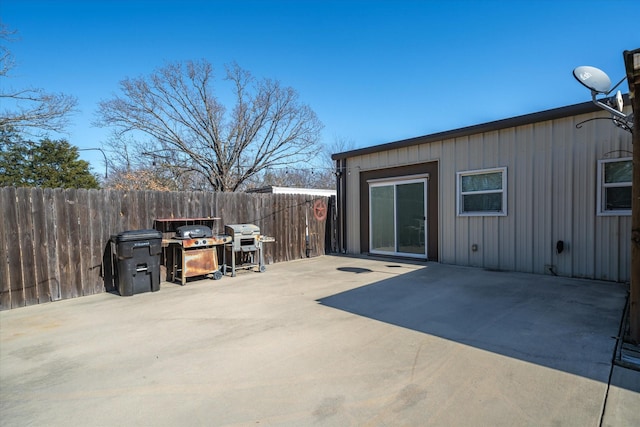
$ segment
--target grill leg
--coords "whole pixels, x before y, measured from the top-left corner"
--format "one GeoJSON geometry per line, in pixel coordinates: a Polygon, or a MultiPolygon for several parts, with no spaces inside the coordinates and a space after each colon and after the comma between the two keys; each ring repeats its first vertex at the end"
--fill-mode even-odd
{"type": "Polygon", "coordinates": [[[259,272],[264,272],[266,269],[265,265],[264,267],[263,249],[261,244],[258,248],[259,256],[259,272]]]}

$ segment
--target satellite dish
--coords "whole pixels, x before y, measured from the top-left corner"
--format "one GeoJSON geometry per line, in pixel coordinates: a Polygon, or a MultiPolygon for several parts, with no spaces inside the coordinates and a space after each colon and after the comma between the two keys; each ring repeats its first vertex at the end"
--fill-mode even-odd
{"type": "Polygon", "coordinates": [[[624,104],[623,98],[620,90],[618,90],[616,96],[616,103],[615,105],[618,111],[623,112],[624,104]]]}
{"type": "Polygon", "coordinates": [[[589,66],[580,66],[575,68],[573,72],[575,78],[582,84],[593,92],[606,94],[610,91],[611,81],[607,74],[601,70],[597,68],[589,66]]]}

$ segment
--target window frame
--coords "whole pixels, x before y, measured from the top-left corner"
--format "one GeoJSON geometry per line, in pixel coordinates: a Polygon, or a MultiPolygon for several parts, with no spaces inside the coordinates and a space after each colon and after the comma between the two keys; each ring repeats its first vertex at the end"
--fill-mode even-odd
{"type": "Polygon", "coordinates": [[[622,158],[606,159],[602,159],[598,160],[597,171],[597,216],[630,216],[632,211],[630,209],[606,209],[605,202],[606,204],[606,198],[605,193],[607,188],[632,187],[632,181],[619,182],[608,184],[605,181],[605,163],[624,162],[632,162],[632,157],[620,157],[622,158]]]}
{"type": "Polygon", "coordinates": [[[463,217],[478,216],[507,216],[507,167],[498,167],[496,168],[478,169],[476,170],[460,171],[456,173],[456,190],[457,216],[463,217]],[[463,196],[474,194],[495,194],[500,192],[502,195],[502,209],[499,211],[471,211],[467,212],[463,211],[464,207],[463,200],[463,196]],[[484,190],[478,191],[462,192],[462,180],[465,176],[489,174],[498,172],[502,174],[502,188],[499,190],[484,190]]]}

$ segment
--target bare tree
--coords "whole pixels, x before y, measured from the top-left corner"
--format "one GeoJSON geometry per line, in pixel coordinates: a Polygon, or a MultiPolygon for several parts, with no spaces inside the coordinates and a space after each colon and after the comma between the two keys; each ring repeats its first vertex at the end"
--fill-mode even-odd
{"type": "Polygon", "coordinates": [[[234,106],[228,111],[215,95],[213,88],[213,68],[207,61],[168,64],[146,78],[126,79],[119,84],[123,95],[100,103],[98,126],[114,126],[117,138],[131,134],[141,135],[147,138],[135,147],[139,155],[152,156],[157,162],[180,171],[181,175],[196,174],[205,180],[213,191],[237,191],[251,178],[270,168],[276,168],[303,162],[317,155],[321,148],[318,142],[322,125],[313,111],[307,106],[299,102],[297,93],[293,88],[281,86],[278,81],[267,79],[257,80],[236,64],[226,67],[226,80],[231,83],[234,106]]]}
{"type": "Polygon", "coordinates": [[[356,144],[354,140],[339,136],[334,136],[334,139],[332,143],[325,146],[323,150],[323,158],[322,156],[323,166],[329,169],[335,169],[335,164],[331,157],[333,153],[334,154],[353,150],[356,148],[356,144]]]}
{"type": "MultiPolygon", "coordinates": [[[[14,89],[9,86],[6,81],[15,64],[10,50],[4,44],[0,46],[0,77],[3,81],[0,87],[0,98],[4,107],[0,114],[0,128],[12,128],[27,133],[33,134],[35,130],[46,131],[63,132],[69,123],[69,115],[75,111],[77,103],[77,98],[60,93],[49,93],[39,88],[14,89]]],[[[0,39],[4,42],[12,41],[11,37],[15,32],[8,29],[4,24],[0,22],[0,39]]]]}

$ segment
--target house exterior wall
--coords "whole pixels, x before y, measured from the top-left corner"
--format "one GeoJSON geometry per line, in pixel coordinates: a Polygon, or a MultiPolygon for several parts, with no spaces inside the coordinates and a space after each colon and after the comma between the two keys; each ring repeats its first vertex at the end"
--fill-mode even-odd
{"type": "Polygon", "coordinates": [[[610,120],[593,120],[576,127],[579,123],[589,119],[609,117],[606,113],[598,111],[420,144],[395,148],[391,143],[389,149],[346,158],[346,249],[348,253],[361,253],[361,221],[368,221],[368,215],[362,215],[360,205],[363,172],[380,169],[437,161],[439,165],[438,224],[438,258],[443,263],[503,270],[615,281],[629,281],[631,216],[597,216],[597,160],[629,157],[632,147],[630,134],[614,126],[610,120]],[[507,216],[457,216],[456,172],[507,167],[507,216]],[[556,243],[563,240],[565,249],[561,254],[556,251],[556,243]]]}

